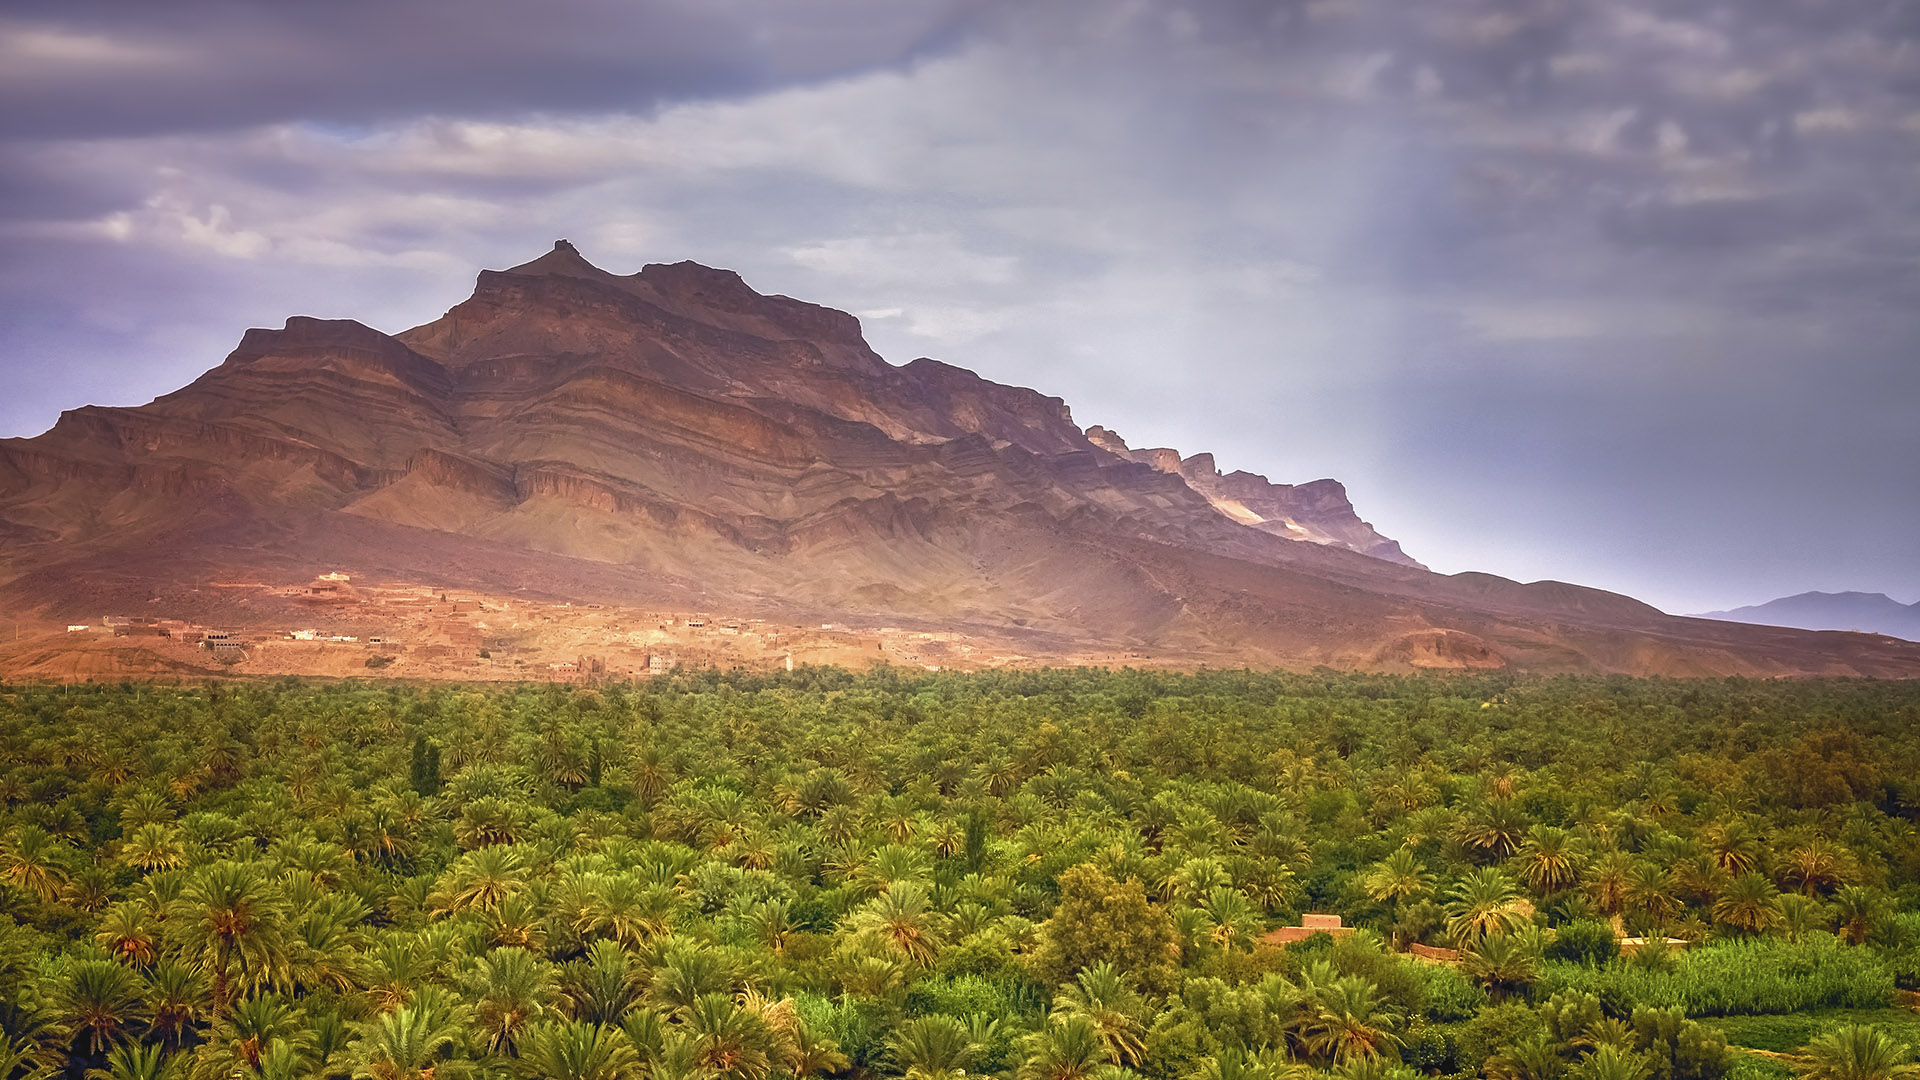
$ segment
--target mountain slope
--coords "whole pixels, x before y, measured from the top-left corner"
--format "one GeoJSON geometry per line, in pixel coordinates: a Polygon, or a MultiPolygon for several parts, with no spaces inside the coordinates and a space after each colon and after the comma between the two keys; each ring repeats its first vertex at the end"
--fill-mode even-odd
{"type": "Polygon", "coordinates": [[[240,626],[270,617],[212,586],[238,580],[295,582],[336,567],[366,577],[605,604],[679,604],[755,617],[897,624],[972,634],[1064,659],[1119,651],[1146,661],[1399,669],[1504,667],[1704,674],[1920,673],[1920,648],[1669,617],[1628,598],[1568,585],[1429,573],[1360,519],[1336,481],[1287,486],[1247,473],[1220,474],[1209,456],[1131,450],[1108,430],[1080,431],[1063,401],[924,358],[896,368],[872,353],[852,315],[751,289],[735,274],[687,262],[610,275],[563,242],[530,264],[479,276],[473,296],[429,324],[392,336],[352,322],[291,318],[282,330],[250,330],[227,360],[183,389],[140,408],[77,408],[41,437],[0,441],[0,605],[49,619],[82,620],[140,604],[240,626]]]}
{"type": "Polygon", "coordinates": [[[1759,604],[1726,611],[1703,613],[1699,618],[1815,630],[1853,630],[1882,634],[1920,642],[1920,604],[1902,604],[1883,594],[1855,592],[1830,593],[1811,591],[1759,604]]]}

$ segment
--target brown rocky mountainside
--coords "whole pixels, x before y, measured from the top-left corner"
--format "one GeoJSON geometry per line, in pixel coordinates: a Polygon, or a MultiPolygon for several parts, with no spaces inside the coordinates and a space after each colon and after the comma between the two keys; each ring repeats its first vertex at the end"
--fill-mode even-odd
{"type": "Polygon", "coordinates": [[[564,241],[546,256],[507,271],[481,273],[473,296],[436,321],[391,337],[355,322],[291,318],[282,330],[250,330],[226,361],[183,389],[139,408],[77,408],[38,438],[0,440],[0,607],[41,620],[83,620],[111,610],[151,610],[235,626],[266,617],[215,587],[236,580],[296,582],[345,567],[360,581],[403,581],[580,604],[671,605],[743,616],[943,630],[1019,644],[1025,654],[1057,659],[1122,656],[1149,663],[1363,668],[1480,667],[1688,674],[1920,674],[1920,646],[1862,635],[1814,633],[1669,617],[1628,598],[1570,585],[1430,573],[1358,517],[1338,482],[1280,485],[1246,472],[1219,473],[1209,455],[1131,449],[1109,430],[1077,428],[1064,402],[926,358],[895,368],[871,351],[852,315],[751,289],[735,274],[690,263],[651,265],[628,277],[597,270],[564,241]]]}

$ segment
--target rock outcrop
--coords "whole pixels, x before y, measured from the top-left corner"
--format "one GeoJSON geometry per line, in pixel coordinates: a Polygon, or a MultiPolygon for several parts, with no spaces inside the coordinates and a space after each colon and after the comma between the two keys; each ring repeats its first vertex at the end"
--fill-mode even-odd
{"type": "Polygon", "coordinates": [[[1105,428],[1079,429],[1065,402],[927,358],[894,367],[870,350],[853,315],[752,289],[734,273],[684,262],[611,275],[562,242],[529,264],[480,274],[473,295],[433,322],[392,336],[354,322],[292,317],[281,330],[250,330],[226,360],[183,389],[139,408],[76,408],[39,438],[0,440],[0,605],[63,620],[96,614],[110,603],[224,603],[211,583],[240,579],[298,581],[343,565],[359,574],[583,601],[692,600],[716,610],[1021,635],[1061,655],[1126,655],[1148,662],[1350,667],[1647,671],[1711,674],[1918,673],[1920,648],[1669,617],[1627,598],[1567,585],[1431,574],[1360,518],[1335,480],[1278,485],[1250,472],[1220,473],[1209,455],[1132,449],[1105,428]]]}

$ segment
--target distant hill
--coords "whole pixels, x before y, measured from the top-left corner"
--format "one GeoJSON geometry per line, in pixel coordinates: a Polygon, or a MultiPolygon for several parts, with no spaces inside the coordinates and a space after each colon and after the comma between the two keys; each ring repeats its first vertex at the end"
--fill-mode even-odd
{"type": "MultiPolygon", "coordinates": [[[[138,408],[79,407],[38,438],[0,440],[0,610],[63,628],[134,614],[279,635],[311,617],[278,609],[273,590],[338,570],[371,585],[429,586],[586,610],[620,607],[967,637],[981,655],[1169,665],[1629,672],[1647,675],[1920,675],[1920,645],[1668,616],[1634,599],[1570,584],[1431,572],[1363,520],[1338,481],[1276,482],[1168,448],[1132,448],[1112,430],[1079,428],[1063,400],[926,358],[895,367],[869,349],[854,315],[751,289],[736,273],[685,262],[608,274],[564,242],[527,264],[479,276],[473,296],[433,322],[391,336],[355,322],[292,317],[281,330],[250,330],[226,360],[184,388],[138,408]]],[[[92,674],[53,655],[12,669],[92,674]]]]}
{"type": "Polygon", "coordinates": [[[1920,641],[1920,604],[1902,604],[1882,593],[1845,592],[1833,593],[1811,591],[1759,604],[1725,611],[1703,613],[1698,617],[1773,626],[1820,630],[1856,630],[1920,641]]]}

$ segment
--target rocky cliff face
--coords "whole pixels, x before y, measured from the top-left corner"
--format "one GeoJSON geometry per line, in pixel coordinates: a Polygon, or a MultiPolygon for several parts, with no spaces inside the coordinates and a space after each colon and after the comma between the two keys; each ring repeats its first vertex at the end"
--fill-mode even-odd
{"type": "Polygon", "coordinates": [[[1300,485],[1273,484],[1264,476],[1243,471],[1221,474],[1209,452],[1182,458],[1177,451],[1166,448],[1131,450],[1117,433],[1096,425],[1085,433],[1096,446],[1116,456],[1148,465],[1157,471],[1178,476],[1228,518],[1276,536],[1344,548],[1390,562],[1426,569],[1402,551],[1398,542],[1380,535],[1371,524],[1360,519],[1340,482],[1327,478],[1300,485]]]}
{"type": "Polygon", "coordinates": [[[690,263],[651,265],[624,277],[595,268],[564,242],[530,264],[480,275],[473,296],[431,323],[391,336],[352,322],[291,318],[281,330],[250,330],[230,357],[185,388],[140,408],[77,408],[39,438],[0,441],[0,604],[62,618],[97,614],[101,605],[180,595],[240,575],[298,581],[323,568],[580,600],[690,599],[715,609],[994,630],[1174,662],[1751,672],[1920,670],[1920,655],[1856,657],[1841,649],[1669,618],[1625,598],[1567,586],[1430,574],[1359,518],[1337,481],[1277,485],[1249,472],[1220,473],[1208,455],[1130,449],[1111,431],[1078,428],[1064,401],[925,358],[896,368],[871,352],[850,314],[752,290],[735,274],[690,263]]]}

